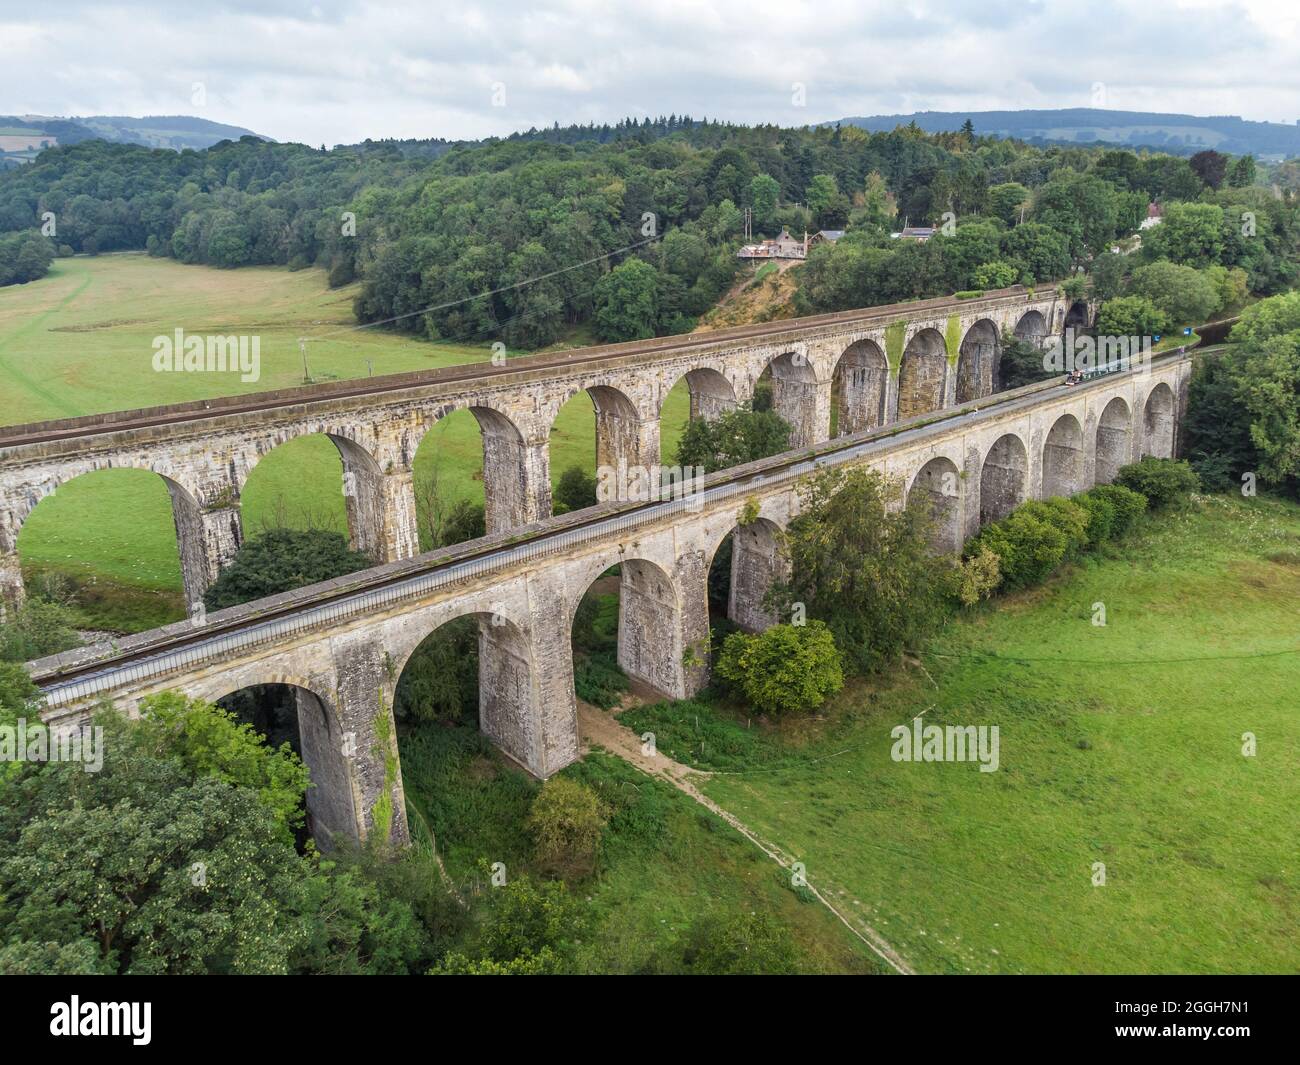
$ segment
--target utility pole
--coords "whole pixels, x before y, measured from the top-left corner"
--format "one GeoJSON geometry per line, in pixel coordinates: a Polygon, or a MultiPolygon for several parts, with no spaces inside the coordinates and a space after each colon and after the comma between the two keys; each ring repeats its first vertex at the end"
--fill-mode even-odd
{"type": "Polygon", "coordinates": [[[303,367],[303,384],[311,384],[312,380],[309,371],[307,351],[307,337],[299,337],[298,341],[302,357],[303,367]]]}
{"type": "Polygon", "coordinates": [[[746,243],[752,242],[752,208],[747,205],[744,209],[744,238],[746,243]]]}

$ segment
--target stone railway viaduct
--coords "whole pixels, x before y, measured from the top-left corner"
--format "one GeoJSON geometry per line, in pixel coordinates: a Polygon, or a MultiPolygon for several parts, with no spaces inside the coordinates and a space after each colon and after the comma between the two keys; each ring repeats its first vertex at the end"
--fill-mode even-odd
{"type": "MultiPolygon", "coordinates": [[[[577,758],[579,750],[570,640],[573,615],[591,583],[614,564],[621,567],[618,661],[629,675],[672,698],[687,697],[707,681],[707,576],[714,554],[728,535],[733,537],[731,617],[752,630],[775,622],[764,612],[763,594],[784,569],[779,534],[799,509],[799,484],[820,467],[866,463],[931,501],[937,517],[937,549],[954,550],[983,523],[999,518],[1024,499],[1069,494],[1111,479],[1120,466],[1145,454],[1173,455],[1191,366],[1185,355],[1160,358],[1142,372],[1111,375],[1071,388],[1054,382],[1031,386],[820,444],[805,439],[797,451],[709,476],[704,491],[690,498],[634,505],[614,503],[526,524],[488,537],[211,615],[199,626],[186,622],[30,664],[46,696],[45,718],[55,725],[79,722],[104,698],[130,714],[148,694],[170,689],[213,700],[252,685],[283,684],[296,692],[303,752],[314,781],[307,800],[317,832],[406,839],[401,771],[391,708],[402,669],[425,637],[451,620],[472,616],[479,621],[481,727],[502,750],[537,776],[548,776],[577,758]]],[[[808,358],[821,389],[806,427],[824,425],[825,381],[833,359],[811,344],[808,358]]],[[[735,382],[750,387],[761,357],[755,354],[735,382]]],[[[841,357],[863,338],[850,332],[837,336],[841,357]]],[[[660,388],[684,364],[656,378],[660,388]]]]}
{"type": "Polygon", "coordinates": [[[239,498],[259,459],[295,436],[326,434],[339,449],[352,544],[382,564],[418,554],[413,464],[419,442],[436,421],[461,408],[472,411],[481,429],[488,533],[517,528],[551,514],[548,442],[551,426],[564,403],[585,389],[597,412],[597,465],[649,466],[660,462],[660,411],[671,388],[684,377],[690,390],[692,416],[710,417],[751,398],[760,376],[770,370],[775,408],[793,427],[794,448],[814,446],[830,438],[832,398],[838,403],[838,433],[847,435],[985,396],[994,390],[1004,330],[1040,343],[1071,320],[1087,320],[1087,306],[1017,287],[966,300],[936,299],[713,332],[513,359],[501,367],[482,364],[0,429],[0,608],[20,601],[24,590],[16,545],[23,523],[39,501],[73,478],[98,470],[125,467],[149,470],[164,478],[171,496],[187,602],[194,604],[233,558],[243,539],[239,498]]]}

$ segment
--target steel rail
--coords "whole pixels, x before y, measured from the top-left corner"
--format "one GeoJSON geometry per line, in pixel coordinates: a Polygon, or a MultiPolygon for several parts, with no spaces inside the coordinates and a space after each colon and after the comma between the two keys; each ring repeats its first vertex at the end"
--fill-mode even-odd
{"type": "MultiPolygon", "coordinates": [[[[160,642],[175,645],[127,651],[115,657],[61,669],[56,666],[34,674],[50,709],[81,702],[115,689],[218,660],[268,644],[277,643],[458,584],[467,584],[495,571],[535,562],[580,546],[655,523],[666,517],[736,498],[797,479],[821,469],[844,465],[900,442],[910,442],[941,433],[959,418],[979,421],[1039,405],[1045,397],[1058,398],[1112,385],[1117,377],[1133,377],[1135,370],[1073,386],[1043,383],[1006,393],[991,402],[976,401],[916,419],[914,424],[871,430],[809,449],[791,452],[716,475],[726,479],[702,490],[702,502],[690,497],[638,504],[613,515],[593,517],[568,528],[539,530],[523,543],[486,548],[464,559],[409,560],[402,568],[420,567],[414,572],[376,574],[373,587],[326,592],[327,600],[287,605],[267,616],[224,619],[225,632],[170,635],[160,642]]],[[[1182,352],[1154,359],[1151,368],[1185,360],[1188,354],[1182,352]]]]}
{"type": "Polygon", "coordinates": [[[563,352],[516,357],[499,366],[489,362],[460,364],[431,370],[414,371],[238,396],[228,396],[176,404],[0,427],[0,450],[53,441],[86,438],[122,431],[195,422],[222,417],[389,393],[406,389],[507,377],[548,370],[574,371],[604,360],[629,359],[644,355],[675,354],[717,344],[816,329],[829,326],[865,323],[898,315],[976,306],[988,301],[1005,301],[1029,295],[1029,289],[1018,286],[986,292],[982,297],[963,300],[948,296],[690,334],[573,349],[563,352]]]}

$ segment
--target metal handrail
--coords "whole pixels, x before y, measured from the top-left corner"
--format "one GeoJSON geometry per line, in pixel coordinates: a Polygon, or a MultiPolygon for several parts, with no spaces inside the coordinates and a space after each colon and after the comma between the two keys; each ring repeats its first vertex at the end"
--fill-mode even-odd
{"type": "MultiPolygon", "coordinates": [[[[446,564],[377,587],[342,595],[324,604],[308,605],[286,616],[252,622],[239,630],[199,639],[184,647],[142,653],[123,664],[107,663],[72,679],[37,682],[44,692],[46,707],[55,708],[81,702],[116,688],[223,658],[234,651],[245,651],[339,623],[362,614],[382,610],[401,601],[421,598],[449,586],[469,583],[492,572],[540,560],[584,544],[644,526],[689,509],[695,510],[793,481],[823,468],[842,466],[904,438],[912,439],[948,428],[955,417],[999,417],[1008,409],[1035,404],[1040,393],[1034,392],[967,410],[956,410],[952,416],[889,434],[872,436],[811,457],[786,462],[775,470],[745,473],[742,466],[732,480],[704,489],[702,503],[683,497],[648,504],[571,529],[544,532],[525,543],[504,546],[475,558],[446,564]]],[[[1180,353],[1157,360],[1162,363],[1184,361],[1188,355],[1180,353]]],[[[1090,382],[1072,389],[1071,396],[1095,383],[1090,382]]]]}

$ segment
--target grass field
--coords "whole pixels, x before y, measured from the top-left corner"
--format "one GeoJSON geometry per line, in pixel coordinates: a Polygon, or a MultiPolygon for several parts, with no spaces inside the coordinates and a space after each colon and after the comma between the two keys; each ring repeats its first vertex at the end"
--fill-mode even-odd
{"type": "MultiPolygon", "coordinates": [[[[706,914],[769,913],[792,934],[801,972],[880,972],[875,957],[822,906],[790,887],[790,876],[716,816],[662,782],[645,777],[610,755],[594,754],[563,772],[593,787],[606,802],[609,818],[596,873],[573,888],[586,913],[588,926],[575,958],[578,971],[634,973],[652,966],[656,955],[670,951],[694,921],[706,914]]],[[[431,831],[452,880],[468,898],[484,867],[500,861],[511,876],[531,869],[532,843],[524,824],[538,784],[506,762],[474,729],[431,726],[398,736],[414,844],[427,847],[431,831]]]]}
{"type": "MultiPolygon", "coordinates": [[[[330,291],[323,271],[257,267],[222,271],[134,254],[56,260],[47,279],[0,290],[0,424],[11,424],[301,385],[303,374],[298,337],[323,337],[308,343],[311,374],[319,382],[398,372],[487,360],[491,350],[484,344],[434,344],[376,330],[350,330],[355,286],[330,291]],[[237,375],[158,373],[153,368],[153,338],[179,327],[190,333],[256,334],[261,337],[261,380],[241,383],[237,375]]],[[[28,578],[53,569],[86,585],[87,625],[133,631],[184,616],[178,557],[168,495],[161,479],[140,470],[101,471],[70,482],[38,506],[24,526],[18,546],[28,578]]],[[[322,435],[290,441],[258,463],[241,499],[246,530],[250,534],[278,521],[346,529],[341,464],[335,447],[322,435]]],[[[437,474],[444,495],[482,501],[482,441],[472,413],[460,410],[431,430],[415,457],[417,482],[437,474]]],[[[595,424],[590,398],[579,394],[562,409],[552,433],[551,466],[553,481],[571,464],[594,468],[595,424]]],[[[663,453],[670,457],[688,416],[690,398],[682,381],[665,402],[663,453]]]]}
{"type": "Polygon", "coordinates": [[[623,721],[638,732],[649,728],[669,756],[724,770],[704,787],[713,799],[807,864],[809,880],[861,912],[920,970],[935,972],[1300,972],[1300,711],[1300,507],[1273,501],[1209,497],[1192,512],[1155,521],[1120,552],[1078,566],[1032,593],[1001,601],[951,626],[919,668],[902,671],[888,683],[848,688],[822,721],[791,730],[745,729],[742,712],[684,713],[669,706],[625,712],[623,721]],[[974,763],[892,761],[890,729],[923,713],[926,723],[1000,727],[1000,769],[982,774],[974,763]],[[1106,627],[1091,624],[1095,603],[1105,604],[1106,627]],[[1256,756],[1241,753],[1247,731],[1257,739],[1256,756]],[[1092,885],[1097,862],[1105,864],[1105,886],[1092,885]]]}

